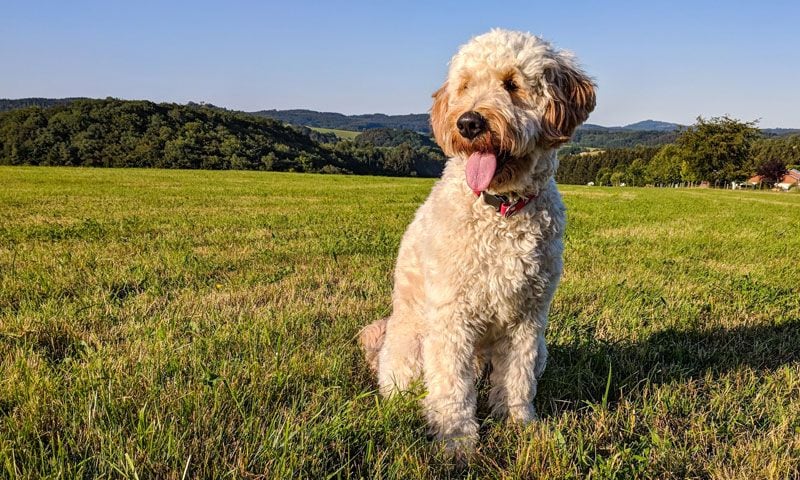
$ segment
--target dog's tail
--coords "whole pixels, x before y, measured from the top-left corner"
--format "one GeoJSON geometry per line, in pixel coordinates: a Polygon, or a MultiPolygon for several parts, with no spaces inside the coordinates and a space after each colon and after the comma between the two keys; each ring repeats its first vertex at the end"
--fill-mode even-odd
{"type": "Polygon", "coordinates": [[[364,353],[366,361],[373,372],[377,374],[378,366],[378,355],[384,341],[388,317],[377,320],[361,329],[358,335],[359,343],[364,353]]]}

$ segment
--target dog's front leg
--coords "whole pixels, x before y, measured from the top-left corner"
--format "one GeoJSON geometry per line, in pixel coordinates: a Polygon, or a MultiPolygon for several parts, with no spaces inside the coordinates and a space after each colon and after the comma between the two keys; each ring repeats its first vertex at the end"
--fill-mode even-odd
{"type": "Polygon", "coordinates": [[[534,322],[528,320],[524,320],[512,328],[492,346],[492,363],[491,386],[489,401],[492,406],[492,415],[498,417],[507,417],[516,422],[525,423],[535,420],[536,414],[532,402],[536,394],[537,387],[536,368],[538,357],[544,346],[539,344],[539,330],[534,322]]]}
{"type": "Polygon", "coordinates": [[[424,401],[425,411],[430,429],[435,438],[442,441],[448,452],[462,459],[468,457],[474,448],[478,437],[478,425],[475,418],[476,406],[476,390],[474,382],[475,376],[473,365],[474,343],[474,334],[463,319],[459,317],[453,304],[430,308],[428,312],[428,328],[423,343],[423,366],[427,395],[424,401]]]}

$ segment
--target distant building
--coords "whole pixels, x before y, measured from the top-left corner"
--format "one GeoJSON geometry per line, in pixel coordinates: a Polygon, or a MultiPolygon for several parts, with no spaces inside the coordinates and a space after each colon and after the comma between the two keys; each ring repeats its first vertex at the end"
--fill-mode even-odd
{"type": "Polygon", "coordinates": [[[742,185],[741,183],[741,187],[752,187],[750,188],[759,187],[763,183],[764,177],[763,175],[755,175],[746,180],[742,185]]]}
{"type": "Polygon", "coordinates": [[[800,188],[800,170],[795,169],[791,169],[780,179],[776,182],[775,187],[780,189],[784,191],[787,191],[793,188],[800,188]]]}

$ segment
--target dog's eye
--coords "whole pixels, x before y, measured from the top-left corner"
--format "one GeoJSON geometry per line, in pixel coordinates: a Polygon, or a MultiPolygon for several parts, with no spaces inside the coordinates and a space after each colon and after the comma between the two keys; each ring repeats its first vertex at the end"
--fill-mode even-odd
{"type": "Polygon", "coordinates": [[[507,79],[503,82],[503,86],[505,90],[511,93],[512,93],[518,90],[518,86],[514,80],[512,79],[507,79]]]}

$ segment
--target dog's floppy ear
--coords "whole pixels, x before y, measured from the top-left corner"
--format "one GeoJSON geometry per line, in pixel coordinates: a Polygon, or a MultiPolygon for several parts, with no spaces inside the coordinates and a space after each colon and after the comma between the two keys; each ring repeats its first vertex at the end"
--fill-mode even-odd
{"type": "Polygon", "coordinates": [[[542,129],[541,142],[548,148],[556,147],[568,141],[577,127],[586,120],[595,107],[595,86],[592,80],[575,66],[558,62],[558,66],[548,72],[549,88],[549,97],[542,123],[542,129]]]}
{"type": "Polygon", "coordinates": [[[448,127],[446,123],[447,114],[449,99],[449,95],[447,91],[447,84],[446,82],[432,95],[433,103],[430,114],[430,121],[434,136],[438,144],[444,149],[447,148],[444,141],[446,132],[448,127]]]}

